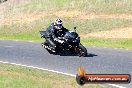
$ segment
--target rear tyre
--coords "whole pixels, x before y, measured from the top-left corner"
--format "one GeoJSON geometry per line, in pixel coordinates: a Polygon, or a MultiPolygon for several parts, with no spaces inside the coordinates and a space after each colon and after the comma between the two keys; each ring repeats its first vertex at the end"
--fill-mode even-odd
{"type": "Polygon", "coordinates": [[[84,46],[80,44],[78,48],[78,54],[80,58],[82,56],[85,57],[87,56],[87,50],[84,46]]]}

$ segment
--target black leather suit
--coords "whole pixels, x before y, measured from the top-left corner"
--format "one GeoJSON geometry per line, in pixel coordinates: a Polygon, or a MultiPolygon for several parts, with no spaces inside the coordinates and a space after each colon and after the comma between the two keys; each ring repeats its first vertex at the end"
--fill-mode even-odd
{"type": "Polygon", "coordinates": [[[62,26],[62,28],[60,29],[56,29],[55,25],[54,24],[53,22],[47,29],[46,32],[46,39],[45,43],[47,43],[47,41],[54,50],[55,50],[56,46],[56,45],[60,39],[59,38],[59,37],[63,37],[68,30],[69,29],[67,29],[62,26]]]}

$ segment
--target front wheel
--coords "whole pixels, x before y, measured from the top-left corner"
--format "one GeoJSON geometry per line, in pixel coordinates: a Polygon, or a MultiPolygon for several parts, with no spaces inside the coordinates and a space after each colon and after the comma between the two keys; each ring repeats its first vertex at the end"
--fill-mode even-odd
{"type": "Polygon", "coordinates": [[[84,46],[80,44],[78,47],[77,52],[80,57],[82,56],[85,57],[87,56],[87,50],[84,46]]]}

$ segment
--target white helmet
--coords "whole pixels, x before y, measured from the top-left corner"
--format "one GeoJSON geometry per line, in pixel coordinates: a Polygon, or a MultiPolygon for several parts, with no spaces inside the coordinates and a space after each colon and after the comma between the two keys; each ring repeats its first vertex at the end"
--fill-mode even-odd
{"type": "Polygon", "coordinates": [[[62,25],[63,23],[61,19],[57,18],[54,23],[56,28],[57,29],[61,29],[62,27],[62,25]]]}

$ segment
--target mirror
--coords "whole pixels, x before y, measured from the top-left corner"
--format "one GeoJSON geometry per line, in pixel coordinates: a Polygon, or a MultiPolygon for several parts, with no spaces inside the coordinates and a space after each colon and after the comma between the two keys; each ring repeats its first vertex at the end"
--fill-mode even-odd
{"type": "Polygon", "coordinates": [[[76,29],[76,27],[73,28],[76,29]]]}

